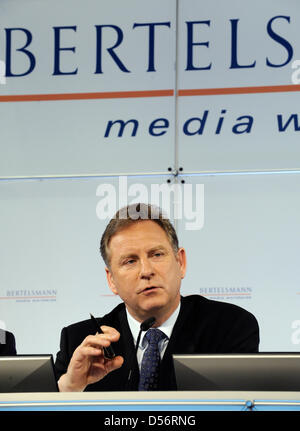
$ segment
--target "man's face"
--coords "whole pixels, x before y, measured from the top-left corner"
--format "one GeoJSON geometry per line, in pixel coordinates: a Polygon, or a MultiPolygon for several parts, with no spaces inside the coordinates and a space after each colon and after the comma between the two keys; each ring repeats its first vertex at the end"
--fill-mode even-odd
{"type": "Polygon", "coordinates": [[[186,264],[185,250],[181,248],[176,255],[164,230],[157,224],[150,220],[144,220],[131,225],[113,236],[109,244],[110,262],[110,269],[106,268],[108,283],[113,292],[121,297],[131,315],[140,322],[151,316],[155,316],[158,323],[162,323],[173,313],[180,301],[180,291],[181,279],[185,276],[186,264]]]}

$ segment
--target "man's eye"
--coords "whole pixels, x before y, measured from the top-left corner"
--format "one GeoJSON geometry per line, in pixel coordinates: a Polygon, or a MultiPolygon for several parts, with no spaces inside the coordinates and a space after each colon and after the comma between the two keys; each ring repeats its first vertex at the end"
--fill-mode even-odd
{"type": "Polygon", "coordinates": [[[163,253],[161,252],[157,252],[153,255],[156,257],[160,257],[163,256],[163,253]]]}
{"type": "Polygon", "coordinates": [[[126,265],[130,265],[134,263],[135,261],[135,259],[129,259],[125,261],[124,264],[126,265]]]}

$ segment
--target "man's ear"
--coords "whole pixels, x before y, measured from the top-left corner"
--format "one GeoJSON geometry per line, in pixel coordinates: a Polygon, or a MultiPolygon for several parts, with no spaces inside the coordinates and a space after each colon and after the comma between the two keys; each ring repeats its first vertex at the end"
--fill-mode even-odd
{"type": "Polygon", "coordinates": [[[177,260],[180,267],[181,276],[182,280],[185,276],[187,263],[187,262],[185,249],[180,247],[177,253],[177,260]]]}
{"type": "Polygon", "coordinates": [[[105,269],[106,273],[106,275],[109,287],[114,294],[117,295],[118,295],[117,289],[116,289],[114,281],[113,276],[110,270],[106,267],[105,269]]]}

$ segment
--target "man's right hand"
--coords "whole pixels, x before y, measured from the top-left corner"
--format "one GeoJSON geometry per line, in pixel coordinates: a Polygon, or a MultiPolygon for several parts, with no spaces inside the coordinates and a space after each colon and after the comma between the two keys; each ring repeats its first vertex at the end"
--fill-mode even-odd
{"type": "Polygon", "coordinates": [[[108,326],[101,326],[103,334],[90,335],[85,338],[81,345],[79,345],[73,354],[66,373],[60,377],[58,382],[59,392],[75,392],[83,391],[87,385],[97,382],[110,372],[121,367],[124,361],[123,357],[117,356],[112,359],[104,358],[103,347],[108,347],[113,342],[119,341],[120,333],[116,330],[108,326]]]}

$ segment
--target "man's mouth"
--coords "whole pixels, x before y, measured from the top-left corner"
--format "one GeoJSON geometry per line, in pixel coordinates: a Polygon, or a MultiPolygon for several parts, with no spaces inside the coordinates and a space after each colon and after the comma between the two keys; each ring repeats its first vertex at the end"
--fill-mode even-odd
{"type": "Polygon", "coordinates": [[[160,288],[157,286],[148,286],[142,290],[141,293],[150,293],[160,288]]]}

